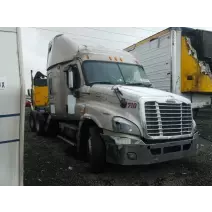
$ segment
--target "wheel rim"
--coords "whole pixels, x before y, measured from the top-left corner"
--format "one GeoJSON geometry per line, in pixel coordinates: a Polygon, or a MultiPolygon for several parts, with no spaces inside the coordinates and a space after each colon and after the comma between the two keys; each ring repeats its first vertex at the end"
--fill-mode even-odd
{"type": "Polygon", "coordinates": [[[37,119],[36,124],[36,129],[38,133],[40,129],[39,121],[37,119]]]}
{"type": "Polygon", "coordinates": [[[30,126],[33,130],[34,126],[34,122],[32,118],[30,120],[30,126]]]}
{"type": "Polygon", "coordinates": [[[87,152],[88,158],[90,158],[92,154],[92,147],[91,142],[91,138],[88,139],[87,152]]]}

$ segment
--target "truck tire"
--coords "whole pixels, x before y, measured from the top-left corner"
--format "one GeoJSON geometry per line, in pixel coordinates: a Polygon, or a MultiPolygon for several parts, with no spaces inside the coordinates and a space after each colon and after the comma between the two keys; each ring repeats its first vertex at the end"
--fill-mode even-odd
{"type": "Polygon", "coordinates": [[[104,169],[106,161],[106,152],[105,145],[100,135],[99,128],[97,127],[91,127],[89,130],[90,135],[88,141],[87,149],[88,153],[88,161],[90,165],[91,172],[96,173],[100,173],[104,171],[104,169]]]}
{"type": "Polygon", "coordinates": [[[197,118],[199,111],[199,110],[200,109],[197,108],[193,109],[193,117],[196,118],[197,118]]]}
{"type": "Polygon", "coordinates": [[[52,137],[56,137],[58,135],[59,131],[59,125],[58,121],[54,120],[51,120],[46,130],[46,135],[52,137]]]}
{"type": "Polygon", "coordinates": [[[32,132],[35,132],[36,130],[36,125],[34,116],[32,110],[29,115],[29,126],[32,132]]]}
{"type": "Polygon", "coordinates": [[[36,121],[35,119],[36,127],[36,132],[38,136],[41,136],[45,135],[44,126],[45,128],[45,119],[43,115],[38,113],[36,116],[36,121]]]}

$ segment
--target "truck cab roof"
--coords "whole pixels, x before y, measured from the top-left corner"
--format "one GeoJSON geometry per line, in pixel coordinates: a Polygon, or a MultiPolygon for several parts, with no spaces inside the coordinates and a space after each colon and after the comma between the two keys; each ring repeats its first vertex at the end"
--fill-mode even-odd
{"type": "Polygon", "coordinates": [[[89,60],[105,61],[112,62],[122,62],[126,63],[135,64],[137,63],[136,59],[131,54],[126,51],[122,50],[118,50],[110,49],[103,47],[95,47],[83,45],[80,45],[73,41],[68,37],[64,35],[58,35],[53,38],[53,40],[49,43],[48,52],[47,67],[47,71],[57,65],[67,63],[79,57],[82,61],[89,60]]]}

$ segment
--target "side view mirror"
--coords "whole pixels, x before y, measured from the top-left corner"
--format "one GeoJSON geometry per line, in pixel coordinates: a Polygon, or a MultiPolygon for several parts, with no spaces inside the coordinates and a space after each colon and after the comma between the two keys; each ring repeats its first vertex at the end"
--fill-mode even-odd
{"type": "Polygon", "coordinates": [[[73,73],[74,72],[70,71],[68,73],[68,86],[71,90],[74,86],[73,83],[73,73]]]}

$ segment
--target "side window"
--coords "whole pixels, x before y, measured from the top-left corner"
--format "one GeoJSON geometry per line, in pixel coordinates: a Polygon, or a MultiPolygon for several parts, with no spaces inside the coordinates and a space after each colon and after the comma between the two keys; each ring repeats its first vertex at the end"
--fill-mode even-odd
{"type": "Polygon", "coordinates": [[[53,87],[52,84],[52,78],[49,78],[49,92],[51,96],[53,94],[52,87],[53,87]]]}
{"type": "Polygon", "coordinates": [[[50,44],[48,48],[47,62],[48,65],[50,55],[52,48],[52,44],[50,44]]]}

